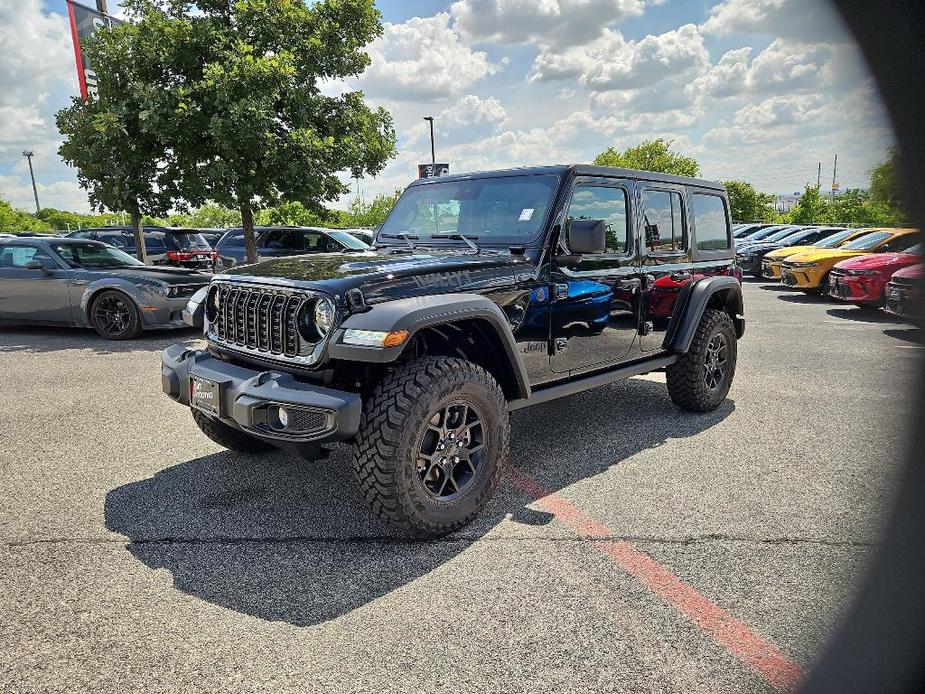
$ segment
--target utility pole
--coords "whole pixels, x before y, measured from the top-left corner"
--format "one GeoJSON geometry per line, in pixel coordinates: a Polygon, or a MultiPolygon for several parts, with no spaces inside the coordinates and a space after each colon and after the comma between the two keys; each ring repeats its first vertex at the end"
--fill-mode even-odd
{"type": "Polygon", "coordinates": [[[821,188],[821,162],[818,163],[817,176],[817,189],[821,188]]]}
{"type": "Polygon", "coordinates": [[[32,163],[33,151],[31,150],[23,150],[22,155],[27,158],[29,167],[30,174],[34,196],[36,211],[38,214],[40,211],[40,207],[32,163]]]}
{"type": "Polygon", "coordinates": [[[838,156],[839,155],[835,154],[833,168],[833,176],[832,187],[830,193],[830,201],[834,199],[834,194],[836,189],[837,183],[837,164],[838,156]]]}
{"type": "Polygon", "coordinates": [[[107,0],[96,0],[97,9],[100,13],[104,15],[105,19],[106,19],[107,27],[111,28],[111,24],[107,6],[107,0]]]}
{"type": "Polygon", "coordinates": [[[430,136],[432,155],[432,164],[436,164],[435,152],[434,129],[434,117],[428,116],[423,119],[429,122],[430,128],[430,136]]]}

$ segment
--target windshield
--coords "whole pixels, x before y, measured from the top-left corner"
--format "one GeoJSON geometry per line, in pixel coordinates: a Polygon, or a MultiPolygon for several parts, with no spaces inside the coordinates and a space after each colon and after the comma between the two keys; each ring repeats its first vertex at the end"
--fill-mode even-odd
{"type": "Polygon", "coordinates": [[[143,266],[144,264],[131,256],[115,248],[108,246],[89,242],[87,243],[74,243],[58,244],[51,246],[55,251],[70,267],[90,269],[96,269],[143,266]]]}
{"type": "Polygon", "coordinates": [[[379,239],[387,238],[391,235],[404,234],[426,240],[445,234],[463,234],[479,239],[480,243],[493,242],[523,244],[538,238],[558,185],[558,176],[544,174],[529,176],[515,176],[449,181],[412,186],[405,191],[379,232],[379,239]]]}
{"type": "Polygon", "coordinates": [[[891,232],[884,231],[868,234],[841,247],[846,250],[869,250],[895,235],[891,232]]]}
{"type": "Polygon", "coordinates": [[[369,248],[367,244],[346,232],[338,231],[326,231],[327,234],[347,248],[357,250],[365,250],[369,248]]]}
{"type": "Polygon", "coordinates": [[[172,232],[166,236],[173,240],[176,248],[181,250],[198,249],[209,250],[211,247],[204,237],[199,232],[172,232]]]}
{"type": "Polygon", "coordinates": [[[774,242],[782,240],[802,230],[789,227],[787,228],[781,229],[765,238],[764,241],[769,242],[774,242]]]}
{"type": "Polygon", "coordinates": [[[815,247],[824,248],[831,248],[835,247],[853,235],[857,233],[857,230],[848,230],[840,231],[828,237],[813,244],[815,247]]]}
{"type": "Polygon", "coordinates": [[[773,227],[765,228],[747,236],[748,242],[766,239],[777,232],[777,231],[781,230],[781,226],[775,226],[773,227]]]}

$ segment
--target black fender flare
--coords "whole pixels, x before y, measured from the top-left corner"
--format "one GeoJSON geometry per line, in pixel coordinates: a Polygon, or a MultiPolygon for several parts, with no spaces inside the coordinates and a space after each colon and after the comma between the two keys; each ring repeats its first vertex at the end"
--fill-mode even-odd
{"type": "Polygon", "coordinates": [[[398,359],[415,334],[423,328],[473,319],[481,320],[488,324],[499,339],[504,349],[504,356],[513,372],[519,398],[530,397],[531,389],[525,366],[521,358],[509,323],[503,311],[491,300],[481,295],[469,293],[451,293],[394,300],[373,305],[367,312],[351,314],[333,332],[327,349],[328,357],[333,359],[357,362],[388,363],[398,359]],[[344,344],[343,339],[346,331],[351,329],[384,332],[407,330],[410,334],[402,345],[390,348],[368,347],[344,344]]]}
{"type": "Polygon", "coordinates": [[[678,353],[687,353],[701,319],[711,300],[718,299],[721,304],[732,317],[738,339],[744,335],[745,325],[743,302],[741,285],[736,278],[727,276],[716,276],[690,282],[682,288],[672,314],[663,343],[663,348],[668,351],[678,353]]]}

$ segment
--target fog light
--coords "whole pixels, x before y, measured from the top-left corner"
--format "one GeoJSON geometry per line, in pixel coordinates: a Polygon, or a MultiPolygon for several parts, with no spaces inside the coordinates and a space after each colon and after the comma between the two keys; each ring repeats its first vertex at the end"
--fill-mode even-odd
{"type": "Polygon", "coordinates": [[[289,423],[289,417],[288,412],[285,408],[279,407],[277,410],[277,416],[280,424],[282,428],[287,428],[289,423]]]}

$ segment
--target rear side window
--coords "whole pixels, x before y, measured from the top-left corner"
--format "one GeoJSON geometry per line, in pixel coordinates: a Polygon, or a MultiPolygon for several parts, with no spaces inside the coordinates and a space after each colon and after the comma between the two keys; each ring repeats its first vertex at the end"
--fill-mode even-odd
{"type": "Polygon", "coordinates": [[[228,232],[226,235],[222,237],[221,242],[223,247],[236,248],[243,248],[245,247],[243,231],[239,231],[228,232]]]}
{"type": "Polygon", "coordinates": [[[657,253],[685,251],[685,243],[682,213],[682,201],[679,193],[671,191],[647,190],[644,195],[643,202],[643,220],[646,246],[650,252],[657,253]]]}
{"type": "Polygon", "coordinates": [[[725,202],[723,198],[713,195],[694,193],[692,197],[692,207],[696,240],[696,249],[702,251],[726,250],[730,248],[725,202]]]}
{"type": "Polygon", "coordinates": [[[299,229],[275,229],[267,232],[265,244],[262,245],[268,249],[291,250],[303,250],[303,231],[299,229]]]}
{"type": "Polygon", "coordinates": [[[145,233],[145,246],[147,252],[161,253],[166,252],[167,248],[165,244],[165,236],[163,233],[153,232],[145,233]]]}
{"type": "Polygon", "coordinates": [[[4,245],[0,251],[0,268],[23,268],[30,262],[34,260],[40,261],[47,267],[54,267],[54,263],[49,255],[42,250],[32,246],[26,246],[4,245]]]}

